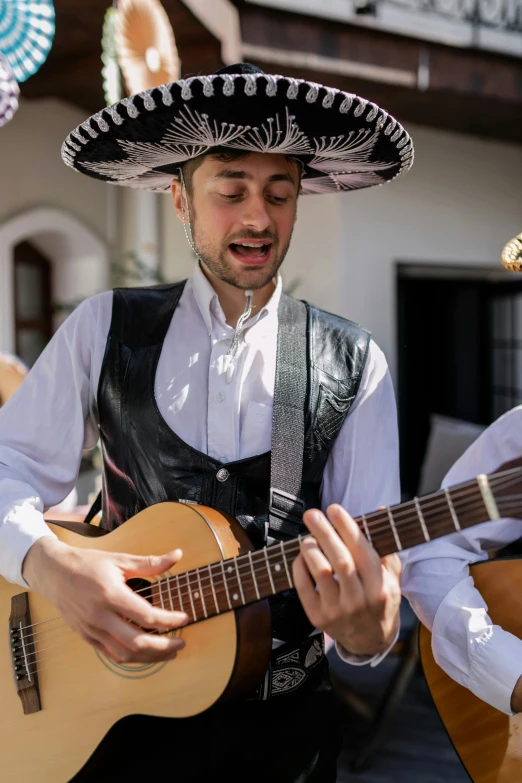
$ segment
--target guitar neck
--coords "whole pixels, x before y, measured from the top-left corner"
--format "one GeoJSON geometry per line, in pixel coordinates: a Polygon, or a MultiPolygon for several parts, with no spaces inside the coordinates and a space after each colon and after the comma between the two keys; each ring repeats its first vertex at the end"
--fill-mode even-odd
{"type": "MultiPolygon", "coordinates": [[[[510,474],[522,475],[522,467],[489,476],[480,476],[464,484],[361,516],[355,520],[369,542],[381,556],[401,551],[488,520],[511,515],[513,503],[503,497],[495,498],[495,488],[505,486],[510,474]]],[[[155,598],[162,605],[185,611],[193,623],[282,592],[293,587],[291,564],[300,552],[300,537],[162,580],[153,587],[155,598]]]]}

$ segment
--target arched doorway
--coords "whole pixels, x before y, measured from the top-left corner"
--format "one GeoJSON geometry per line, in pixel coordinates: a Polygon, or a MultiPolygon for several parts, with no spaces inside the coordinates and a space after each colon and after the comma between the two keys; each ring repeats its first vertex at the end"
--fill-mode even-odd
{"type": "MultiPolygon", "coordinates": [[[[50,208],[36,208],[10,218],[0,225],[0,349],[14,352],[23,340],[28,346],[28,353],[34,360],[38,342],[46,331],[45,318],[50,318],[43,305],[43,295],[39,307],[35,311],[36,299],[40,295],[36,289],[31,291],[30,301],[22,299],[16,289],[25,280],[25,285],[49,286],[48,295],[51,303],[64,305],[77,302],[107,288],[109,284],[109,254],[107,244],[76,218],[61,210],[50,208]],[[20,313],[20,302],[31,310],[38,322],[28,323],[20,313]],[[51,265],[46,274],[44,259],[51,265]],[[34,271],[38,267],[37,256],[41,259],[38,273],[34,271]],[[22,254],[22,261],[15,259],[22,254]]],[[[52,320],[51,332],[57,327],[63,315],[56,310],[51,314],[52,320]]]]}

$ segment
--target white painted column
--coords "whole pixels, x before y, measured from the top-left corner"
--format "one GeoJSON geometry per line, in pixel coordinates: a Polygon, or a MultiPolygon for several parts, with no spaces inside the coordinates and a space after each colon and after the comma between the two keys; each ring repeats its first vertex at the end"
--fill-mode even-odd
{"type": "Polygon", "coordinates": [[[157,282],[157,276],[159,268],[159,221],[158,194],[136,189],[133,193],[135,202],[134,206],[135,216],[135,249],[139,259],[144,266],[142,282],[152,284],[157,282]]]}
{"type": "Polygon", "coordinates": [[[158,283],[160,251],[160,211],[158,201],[160,195],[150,192],[127,188],[122,188],[119,198],[120,224],[120,231],[119,252],[115,258],[115,262],[120,265],[124,263],[126,269],[134,270],[134,265],[128,257],[129,252],[136,256],[142,272],[140,279],[130,279],[125,284],[134,285],[140,284],[147,285],[158,283]]]}

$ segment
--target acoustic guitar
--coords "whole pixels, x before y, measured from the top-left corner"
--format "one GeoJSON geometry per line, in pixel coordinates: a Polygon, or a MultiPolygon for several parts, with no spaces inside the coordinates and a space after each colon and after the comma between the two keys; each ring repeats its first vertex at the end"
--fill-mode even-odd
{"type": "MultiPolygon", "coordinates": [[[[162,553],[180,547],[184,557],[171,572],[149,580],[130,580],[130,586],[157,606],[185,610],[191,622],[180,631],[187,644],[174,661],[148,664],[120,664],[101,654],[76,635],[43,597],[0,579],[0,615],[8,625],[0,643],[0,780],[5,783],[66,783],[79,771],[110,727],[123,716],[134,714],[180,717],[200,713],[217,701],[254,690],[267,669],[271,646],[271,627],[267,597],[292,587],[292,564],[300,549],[300,538],[253,551],[246,534],[232,517],[209,508],[185,503],[162,503],[148,508],[112,532],[103,535],[99,528],[72,522],[72,529],[50,523],[59,539],[75,546],[141,555],[162,553]]],[[[413,546],[482,521],[521,514],[522,467],[510,467],[490,476],[481,476],[457,487],[363,516],[357,521],[365,535],[381,556],[413,546]]]]}
{"type": "MultiPolygon", "coordinates": [[[[419,640],[420,655],[425,677],[436,707],[447,732],[467,772],[474,783],[517,783],[522,780],[522,713],[511,716],[502,713],[481,700],[468,690],[451,679],[435,662],[431,647],[431,633],[421,625],[419,640]]],[[[476,586],[486,601],[489,615],[494,624],[522,639],[522,569],[520,558],[501,558],[476,564],[469,569],[476,586]]],[[[508,516],[521,517],[520,510],[518,514],[510,512],[508,516]]]]}

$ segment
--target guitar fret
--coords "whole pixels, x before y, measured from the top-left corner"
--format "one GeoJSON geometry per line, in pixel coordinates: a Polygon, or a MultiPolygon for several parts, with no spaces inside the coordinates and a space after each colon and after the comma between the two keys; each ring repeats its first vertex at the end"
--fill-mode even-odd
{"type": "Polygon", "coordinates": [[[367,522],[366,515],[362,513],[362,517],[361,517],[364,528],[365,533],[368,540],[370,544],[372,544],[372,540],[367,522]]]}
{"type": "Polygon", "coordinates": [[[218,603],[216,594],[213,581],[213,577],[210,564],[207,566],[209,573],[210,584],[211,586],[212,592],[217,614],[220,614],[220,608],[218,603]]]}
{"type": "Polygon", "coordinates": [[[168,593],[169,597],[170,607],[173,612],[174,610],[174,605],[171,590],[170,580],[171,581],[170,577],[169,576],[166,580],[168,593]]]}
{"type": "Polygon", "coordinates": [[[414,497],[414,501],[420,522],[426,542],[431,540],[429,535],[418,497],[414,497]]]}
{"type": "Polygon", "coordinates": [[[257,582],[253,565],[252,556],[250,551],[248,551],[248,556],[251,570],[252,574],[253,582],[256,594],[258,600],[260,600],[260,595],[257,582]]]}
{"type": "Polygon", "coordinates": [[[225,587],[229,608],[232,609],[232,605],[229,592],[226,575],[225,573],[223,561],[220,561],[223,577],[223,582],[225,587]]]}
{"type": "Polygon", "coordinates": [[[403,547],[400,541],[393,518],[392,512],[389,506],[386,509],[388,516],[391,528],[394,536],[398,551],[401,551],[403,547]]]}
{"type": "Polygon", "coordinates": [[[461,528],[451,497],[450,492],[447,488],[443,488],[445,493],[447,502],[455,529],[460,532],[461,528]]]}
{"type": "Polygon", "coordinates": [[[180,606],[181,611],[185,611],[184,609],[182,597],[180,587],[179,575],[176,575],[177,589],[180,606]]]}
{"type": "Polygon", "coordinates": [[[484,474],[481,474],[476,477],[477,482],[480,489],[485,506],[490,520],[496,520],[500,519],[500,516],[494,496],[490,488],[488,476],[484,474]]]}
{"type": "Polygon", "coordinates": [[[164,610],[165,608],[163,597],[162,584],[162,580],[160,579],[156,584],[158,588],[159,596],[161,605],[164,610]]]}
{"type": "Polygon", "coordinates": [[[192,592],[189,579],[189,572],[186,573],[186,578],[189,597],[190,602],[192,610],[193,618],[194,622],[198,621],[197,620],[193,599],[192,592]]]}
{"type": "MultiPolygon", "coordinates": [[[[201,597],[201,602],[205,618],[209,617],[208,616],[208,613],[206,608],[206,604],[202,588],[199,570],[197,567],[196,572],[199,588],[199,593],[201,597]]],[[[196,597],[198,597],[197,594],[196,597]]]]}
{"type": "Polygon", "coordinates": [[[288,581],[291,587],[293,588],[293,582],[290,573],[283,544],[283,541],[281,541],[280,544],[281,551],[286,572],[288,581]]]}
{"type": "Polygon", "coordinates": [[[276,594],[276,589],[273,580],[270,568],[270,565],[267,554],[267,549],[265,546],[264,551],[265,559],[266,561],[267,571],[271,587],[273,593],[276,594]]]}
{"type": "Polygon", "coordinates": [[[246,603],[243,591],[243,589],[241,580],[238,567],[237,556],[235,559],[234,557],[235,568],[237,576],[237,580],[243,604],[245,604],[246,603]]]}

